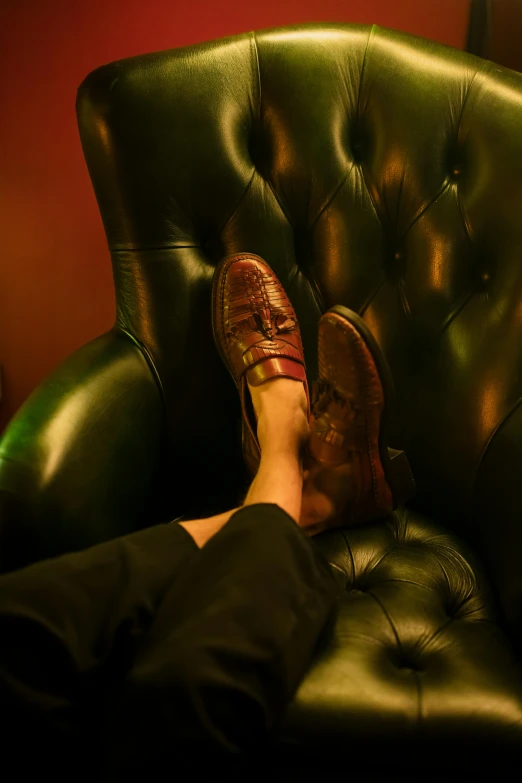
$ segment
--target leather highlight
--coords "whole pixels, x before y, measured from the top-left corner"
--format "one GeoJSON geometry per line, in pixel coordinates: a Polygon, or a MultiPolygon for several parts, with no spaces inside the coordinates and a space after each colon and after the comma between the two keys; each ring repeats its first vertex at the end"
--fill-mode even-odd
{"type": "Polygon", "coordinates": [[[300,331],[295,312],[282,285],[266,261],[254,254],[242,253],[223,259],[214,274],[212,307],[213,329],[216,345],[240,392],[242,419],[242,447],[245,460],[250,476],[254,477],[259,464],[260,452],[253,412],[249,412],[247,380],[256,386],[278,376],[303,381],[310,411],[309,394],[300,331]]]}
{"type": "MultiPolygon", "coordinates": [[[[396,391],[396,414],[390,424],[389,445],[408,456],[418,488],[414,500],[380,520],[326,532],[313,538],[343,585],[338,616],[287,713],[275,768],[289,770],[288,778],[313,758],[335,775],[423,780],[427,777],[474,779],[477,771],[493,780],[520,767],[522,740],[522,276],[522,75],[450,47],[379,26],[317,23],[261,31],[118,60],[92,70],[79,87],[76,106],[81,142],[112,258],[116,297],[115,330],[79,350],[33,393],[3,433],[0,452],[0,558],[4,567],[16,567],[169,519],[216,514],[241,502],[249,475],[259,459],[252,422],[245,418],[245,370],[252,366],[252,327],[238,319],[231,334],[245,345],[239,394],[212,340],[211,283],[220,259],[246,251],[267,259],[296,310],[309,381],[318,379],[317,329],[322,314],[338,303],[362,315],[389,364],[396,391]]],[[[283,343],[292,334],[266,318],[259,323],[265,341],[283,343]]],[[[354,455],[362,453],[363,442],[353,438],[354,455]]]]}

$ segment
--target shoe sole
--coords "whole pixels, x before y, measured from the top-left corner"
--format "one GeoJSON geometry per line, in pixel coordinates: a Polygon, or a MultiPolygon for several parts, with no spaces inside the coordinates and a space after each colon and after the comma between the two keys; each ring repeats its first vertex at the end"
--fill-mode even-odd
{"type": "Polygon", "coordinates": [[[379,455],[386,479],[392,494],[394,508],[410,499],[415,492],[415,484],[405,452],[401,450],[389,449],[388,444],[388,436],[391,418],[395,403],[395,388],[390,368],[376,340],[364,320],[356,313],[341,305],[336,305],[329,309],[323,317],[330,313],[334,313],[350,324],[358,333],[368,349],[377,369],[383,392],[383,408],[380,421],[378,441],[379,455]]]}

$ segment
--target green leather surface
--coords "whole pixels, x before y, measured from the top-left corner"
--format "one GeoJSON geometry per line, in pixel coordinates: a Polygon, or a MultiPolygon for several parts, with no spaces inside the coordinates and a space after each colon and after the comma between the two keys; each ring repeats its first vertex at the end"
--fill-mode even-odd
{"type": "MultiPolygon", "coordinates": [[[[522,116],[514,108],[522,77],[461,52],[391,31],[345,26],[330,26],[307,36],[297,30],[250,35],[116,62],[94,71],[79,89],[78,108],[82,139],[114,262],[118,300],[118,321],[146,343],[157,365],[174,417],[178,407],[178,372],[193,350],[212,363],[194,378],[193,389],[216,374],[212,345],[208,345],[208,288],[214,266],[223,254],[248,249],[268,258],[294,301],[303,329],[310,375],[315,376],[315,327],[321,310],[340,302],[364,314],[391,363],[401,405],[395,443],[408,445],[425,507],[452,514],[458,526],[469,509],[478,462],[494,421],[482,422],[483,397],[476,390],[488,383],[499,337],[518,345],[519,331],[512,323],[516,297],[506,298],[516,280],[519,236],[518,202],[522,189],[522,116]]],[[[517,377],[498,359],[501,369],[492,417],[496,423],[518,398],[517,377]]]]}
{"type": "Polygon", "coordinates": [[[158,386],[142,353],[127,335],[112,331],[98,338],[75,353],[34,392],[12,422],[0,443],[0,509],[1,513],[0,566],[2,571],[67,551],[80,548],[144,526],[155,509],[150,507],[151,490],[164,448],[164,416],[158,386]]]}
{"type": "Polygon", "coordinates": [[[4,517],[4,559],[9,562],[13,535],[34,560],[54,549],[80,546],[178,514],[205,514],[233,505],[244,484],[239,443],[239,405],[235,389],[212,343],[209,292],[214,268],[223,255],[246,250],[267,258],[298,311],[310,382],[316,378],[316,328],[321,312],[340,303],[361,313],[387,356],[398,392],[391,447],[406,448],[419,490],[409,510],[372,526],[318,537],[347,587],[333,641],[303,684],[290,717],[290,740],[300,748],[311,734],[320,750],[335,744],[336,754],[368,753],[367,739],[377,732],[397,756],[447,743],[465,767],[472,747],[485,754],[522,746],[522,688],[520,663],[502,629],[522,645],[522,505],[519,488],[522,471],[522,422],[518,408],[522,393],[522,76],[468,54],[395,31],[358,25],[317,24],[259,32],[109,63],[88,74],[78,91],[77,109],[81,140],[112,254],[117,301],[117,326],[137,342],[116,333],[84,349],[25,405],[3,438],[0,481],[9,500],[4,517]],[[474,544],[494,589],[490,596],[479,564],[460,538],[474,544]],[[363,576],[363,591],[351,592],[363,576]]]}
{"type": "MultiPolygon", "coordinates": [[[[522,76],[470,55],[395,31],[351,25],[313,25],[258,33],[117,61],[91,72],[78,91],[78,114],[83,146],[112,252],[118,301],[118,321],[148,347],[164,385],[171,436],[193,441],[184,459],[205,443],[204,451],[228,437],[214,416],[230,394],[210,339],[209,288],[214,266],[225,253],[248,250],[265,257],[275,269],[296,308],[302,330],[310,380],[316,376],[316,328],[319,314],[337,302],[361,312],[387,356],[397,387],[398,409],[392,446],[406,448],[419,489],[414,505],[457,531],[470,535],[477,521],[489,533],[499,526],[522,554],[522,527],[512,515],[476,520],[473,512],[479,467],[491,436],[520,398],[520,272],[522,177],[522,76]]],[[[491,569],[502,572],[502,557],[495,556],[491,569]]],[[[507,602],[522,605],[522,592],[507,602]]]]}
{"type": "Polygon", "coordinates": [[[451,771],[458,769],[465,779],[474,780],[478,772],[495,780],[504,766],[510,771],[520,765],[522,746],[522,668],[520,658],[507,639],[499,611],[483,568],[472,549],[441,525],[410,509],[399,509],[392,517],[359,527],[325,533],[316,542],[337,571],[343,594],[337,621],[316,656],[289,709],[284,726],[283,743],[286,749],[352,764],[387,765],[392,769],[408,763],[426,773],[446,769],[441,779],[453,779],[451,771]]]}

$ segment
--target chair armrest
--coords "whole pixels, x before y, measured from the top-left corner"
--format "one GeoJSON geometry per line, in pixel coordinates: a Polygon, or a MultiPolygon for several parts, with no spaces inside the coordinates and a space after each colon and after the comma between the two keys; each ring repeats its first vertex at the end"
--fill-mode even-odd
{"type": "Polygon", "coordinates": [[[139,348],[126,334],[114,329],[77,350],[35,390],[9,424],[0,442],[0,573],[49,557],[84,548],[152,524],[156,513],[151,503],[152,487],[161,457],[164,428],[164,415],[159,387],[146,359],[139,348]]]}
{"type": "Polygon", "coordinates": [[[522,496],[520,487],[522,466],[522,405],[518,404],[502,423],[491,439],[485,452],[477,475],[474,502],[473,527],[474,538],[512,637],[518,648],[522,651],[522,496]]]}

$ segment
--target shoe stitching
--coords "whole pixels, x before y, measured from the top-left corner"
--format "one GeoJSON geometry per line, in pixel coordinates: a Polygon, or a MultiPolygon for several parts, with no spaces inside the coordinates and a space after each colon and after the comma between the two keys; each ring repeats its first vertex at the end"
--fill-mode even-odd
{"type": "MultiPolygon", "coordinates": [[[[225,352],[228,363],[233,366],[229,352],[226,338],[226,334],[223,340],[223,337],[225,331],[224,304],[224,292],[226,280],[226,274],[225,270],[222,270],[222,277],[219,295],[219,311],[220,324],[222,333],[220,336],[224,345],[225,352]]],[[[230,261],[227,266],[230,267],[233,261],[230,261]]]]}
{"type": "MultiPolygon", "coordinates": [[[[372,478],[371,489],[373,500],[378,507],[381,506],[380,497],[378,491],[378,484],[376,472],[375,458],[373,453],[371,437],[371,430],[368,424],[368,420],[366,417],[366,439],[371,470],[372,478]]],[[[350,329],[356,332],[355,350],[359,360],[364,366],[366,357],[363,350],[364,340],[354,326],[350,324],[350,329]]],[[[324,320],[331,326],[342,331],[346,335],[345,324],[340,322],[335,318],[328,317],[324,320]]],[[[368,374],[363,371],[364,381],[364,390],[367,396],[369,391],[368,378],[368,374]]]]}
{"type": "MultiPolygon", "coordinates": [[[[240,257],[236,257],[228,263],[227,269],[222,271],[222,279],[219,294],[219,314],[221,326],[221,331],[224,336],[223,342],[226,357],[228,362],[232,368],[234,366],[229,352],[228,343],[225,332],[224,302],[226,278],[228,270],[232,264],[236,261],[249,258],[247,255],[240,257]]],[[[247,423],[245,423],[245,415],[242,415],[242,429],[246,429],[248,436],[248,442],[252,442],[252,433],[247,423]]],[[[245,456],[246,461],[249,462],[252,456],[258,461],[257,455],[252,455],[247,443],[243,445],[243,450],[247,452],[245,456]]],[[[258,447],[258,442],[256,436],[254,436],[254,445],[258,447]]],[[[241,377],[238,382],[241,384],[241,377]]],[[[257,451],[261,450],[257,447],[257,451]]],[[[246,379],[243,380],[246,384],[246,379]]]]}
{"type": "MultiPolygon", "coordinates": [[[[268,283],[274,291],[270,293],[280,294],[274,299],[288,302],[287,308],[291,311],[290,315],[284,312],[284,304],[276,317],[280,315],[286,317],[286,321],[277,328],[278,332],[296,330],[296,335],[298,342],[298,347],[294,350],[301,355],[300,362],[304,367],[302,339],[295,311],[280,281],[269,271],[262,273],[256,265],[256,276],[261,278],[260,288],[268,302],[268,310],[272,313],[268,293],[264,290],[268,283]],[[293,324],[288,330],[283,328],[291,316],[293,324]],[[263,282],[263,278],[267,278],[267,282],[263,282]]],[[[218,294],[219,299],[218,304],[219,308],[220,336],[228,364],[233,368],[234,364],[231,357],[225,329],[224,304],[225,292],[228,270],[236,261],[245,260],[264,260],[252,254],[236,256],[229,260],[226,271],[222,269],[222,279],[218,294]]],[[[259,443],[256,436],[254,436],[253,443],[256,448],[256,454],[249,453],[258,463],[260,455],[259,443]]],[[[247,425],[246,430],[249,435],[248,442],[252,445],[252,433],[247,425]]],[[[247,383],[245,376],[247,368],[242,372],[238,382],[241,383],[241,377],[247,383]]],[[[305,390],[309,400],[309,392],[308,385],[305,381],[305,390]]],[[[253,315],[252,302],[249,301],[250,311],[253,315]]],[[[249,452],[248,443],[244,448],[249,452]]],[[[245,428],[244,420],[241,427],[245,428]]]]}
{"type": "MultiPolygon", "coordinates": [[[[263,272],[257,265],[255,268],[243,271],[241,276],[242,280],[238,287],[247,293],[241,298],[246,300],[250,317],[254,318],[255,324],[252,328],[254,332],[259,332],[269,339],[273,341],[275,336],[273,330],[277,334],[282,334],[294,331],[298,342],[297,348],[282,338],[286,346],[285,350],[290,354],[296,353],[300,356],[286,356],[303,364],[302,358],[302,342],[295,312],[280,282],[269,272],[263,272]],[[269,311],[271,317],[268,332],[267,324],[263,322],[259,310],[269,311]]],[[[229,334],[231,330],[225,331],[225,323],[223,323],[223,333],[226,346],[226,353],[228,361],[233,364],[229,350],[229,334]]],[[[225,274],[223,276],[221,307],[223,309],[225,274]]],[[[235,258],[230,264],[242,259],[251,260],[249,256],[235,258]]],[[[242,321],[248,321],[248,317],[240,320],[233,325],[237,328],[242,321]]],[[[244,355],[248,356],[257,345],[253,345],[244,355]]],[[[270,350],[266,348],[257,348],[265,352],[270,350]]],[[[244,372],[251,368],[247,365],[244,372]]],[[[281,349],[277,349],[278,356],[281,349]]]]}
{"type": "MultiPolygon", "coordinates": [[[[366,424],[366,432],[369,456],[372,475],[372,495],[377,506],[380,506],[375,463],[373,453],[370,428],[367,419],[366,424]]],[[[359,359],[365,364],[366,357],[364,352],[364,348],[361,344],[362,338],[358,332],[357,334],[356,348],[359,354],[359,359]]],[[[369,388],[368,373],[363,371],[364,378],[365,390],[366,395],[369,396],[369,388]]]]}

